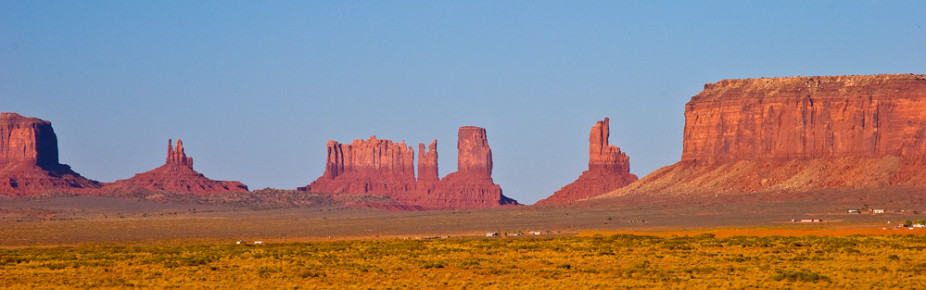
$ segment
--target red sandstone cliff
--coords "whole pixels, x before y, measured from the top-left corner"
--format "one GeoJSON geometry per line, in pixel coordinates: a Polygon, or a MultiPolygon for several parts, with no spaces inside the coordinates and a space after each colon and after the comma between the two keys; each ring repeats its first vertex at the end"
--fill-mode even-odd
{"type": "Polygon", "coordinates": [[[426,194],[419,192],[417,204],[427,208],[473,208],[496,207],[503,205],[516,205],[516,201],[503,195],[500,186],[494,183],[491,177],[493,164],[491,150],[488,144],[485,128],[470,126],[460,127],[458,133],[458,171],[447,175],[426,194]]]}
{"type": "Polygon", "coordinates": [[[0,194],[5,194],[22,196],[51,191],[69,191],[84,188],[96,188],[100,186],[97,182],[86,179],[70,169],[67,165],[59,164],[58,155],[57,139],[50,122],[35,118],[29,118],[13,113],[0,113],[0,194]]]}
{"type": "Polygon", "coordinates": [[[536,204],[548,204],[568,202],[587,198],[603,194],[625,186],[637,180],[637,176],[629,172],[629,157],[621,151],[619,147],[609,144],[609,119],[605,117],[604,121],[598,121],[591,129],[589,140],[589,157],[588,170],[584,171],[577,180],[565,186],[546,199],[540,200],[536,204]]]}
{"type": "Polygon", "coordinates": [[[424,143],[419,143],[418,166],[417,188],[427,190],[433,187],[439,180],[437,142],[436,138],[426,149],[424,143]]]}
{"type": "Polygon", "coordinates": [[[926,75],[892,75],[768,78],[759,79],[727,80],[705,85],[704,91],[694,96],[686,106],[683,151],[681,162],[657,170],[639,181],[612,194],[617,195],[633,192],[693,193],[746,192],[774,190],[781,191],[800,191],[839,188],[853,189],[896,186],[926,186],[926,75]]]}
{"type": "Polygon", "coordinates": [[[339,193],[381,195],[389,197],[403,204],[428,209],[492,207],[517,203],[501,194],[501,188],[491,180],[492,160],[484,129],[476,127],[462,127],[459,132],[458,151],[458,166],[462,169],[441,179],[438,174],[437,153],[437,140],[432,141],[426,152],[423,142],[419,144],[418,177],[416,181],[414,170],[414,150],[406,145],[404,141],[396,145],[391,140],[382,140],[371,137],[368,141],[356,140],[352,144],[344,145],[334,141],[328,141],[326,169],[323,175],[305,187],[297,188],[300,190],[321,193],[339,193]]]}
{"type": "Polygon", "coordinates": [[[110,194],[119,195],[142,191],[163,191],[181,193],[189,193],[201,195],[248,191],[247,186],[237,181],[218,181],[210,179],[193,169],[193,158],[185,155],[182,141],[178,139],[175,149],[172,145],[172,140],[168,140],[168,148],[166,161],[164,165],[149,171],[137,174],[131,178],[117,181],[104,185],[103,192],[110,194]]]}
{"type": "Polygon", "coordinates": [[[397,144],[389,140],[381,140],[373,136],[366,140],[355,140],[350,144],[342,144],[330,140],[327,145],[327,152],[326,169],[323,175],[307,186],[299,189],[312,192],[329,193],[345,193],[383,195],[393,197],[402,193],[415,190],[414,161],[414,150],[403,141],[397,144]]]}

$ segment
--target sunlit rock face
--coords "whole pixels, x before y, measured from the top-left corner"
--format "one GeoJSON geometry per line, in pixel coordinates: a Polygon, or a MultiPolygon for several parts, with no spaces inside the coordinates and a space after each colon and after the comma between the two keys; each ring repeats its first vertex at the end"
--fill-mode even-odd
{"type": "Polygon", "coordinates": [[[121,194],[142,191],[162,191],[203,195],[248,191],[247,186],[237,181],[219,181],[210,179],[193,169],[193,159],[185,154],[182,141],[178,139],[175,148],[172,144],[172,140],[168,140],[167,156],[165,164],[149,171],[137,174],[131,178],[117,181],[105,185],[102,191],[107,194],[119,195],[121,194]]]}
{"type": "Polygon", "coordinates": [[[69,166],[59,163],[58,154],[57,138],[50,122],[35,118],[24,117],[15,113],[5,112],[0,114],[0,194],[27,196],[39,193],[58,191],[63,192],[80,189],[100,187],[97,182],[87,179],[72,171],[69,166]]]}
{"type": "Polygon", "coordinates": [[[629,172],[629,157],[616,146],[609,144],[609,117],[596,123],[591,129],[589,139],[589,157],[588,170],[584,171],[577,180],[565,186],[546,199],[540,200],[536,204],[548,204],[569,202],[583,199],[603,194],[622,187],[637,180],[637,176],[629,172]]]}
{"type": "Polygon", "coordinates": [[[387,196],[401,203],[427,209],[474,208],[503,206],[517,203],[503,195],[500,187],[491,180],[492,157],[484,128],[468,126],[460,128],[458,136],[458,172],[452,173],[442,179],[438,176],[437,151],[437,140],[432,141],[426,150],[424,144],[419,143],[418,167],[418,176],[416,180],[414,169],[414,150],[403,141],[396,143],[371,137],[367,140],[355,140],[350,144],[341,144],[335,141],[328,141],[326,169],[322,176],[299,190],[324,193],[366,194],[387,196]]]}
{"type": "Polygon", "coordinates": [[[926,187],[926,95],[926,76],[921,74],[767,78],[726,80],[704,85],[703,91],[693,97],[686,105],[683,150],[680,163],[657,170],[614,195],[630,192],[701,193],[784,191],[800,192],[825,189],[881,188],[899,186],[926,187]]]}

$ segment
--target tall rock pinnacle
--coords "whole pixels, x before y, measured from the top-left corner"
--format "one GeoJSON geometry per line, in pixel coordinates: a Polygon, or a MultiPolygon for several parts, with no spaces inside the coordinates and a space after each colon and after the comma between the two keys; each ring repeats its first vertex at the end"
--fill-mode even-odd
{"type": "Polygon", "coordinates": [[[117,195],[138,192],[162,191],[180,193],[189,193],[201,195],[248,191],[247,186],[237,181],[219,181],[210,179],[193,169],[193,158],[186,156],[182,142],[179,138],[174,148],[172,142],[169,138],[167,156],[165,164],[152,170],[137,174],[131,178],[106,184],[102,190],[104,193],[117,195]]]}
{"type": "Polygon", "coordinates": [[[616,146],[609,144],[609,117],[597,122],[591,129],[589,140],[589,155],[588,170],[584,171],[576,181],[565,186],[546,199],[538,201],[537,204],[558,203],[574,201],[603,194],[627,185],[637,180],[637,176],[629,172],[629,157],[616,146]]]}

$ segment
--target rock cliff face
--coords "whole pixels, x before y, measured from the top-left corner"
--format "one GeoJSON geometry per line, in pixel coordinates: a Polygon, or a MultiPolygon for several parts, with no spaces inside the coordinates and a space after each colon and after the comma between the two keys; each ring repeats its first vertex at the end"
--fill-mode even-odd
{"type": "Polygon", "coordinates": [[[671,192],[747,192],[773,190],[801,191],[834,188],[860,188],[894,186],[926,186],[926,99],[926,75],[906,75],[891,75],[806,77],[730,80],[709,84],[686,105],[683,151],[680,163],[659,169],[639,181],[614,193],[648,191],[671,192]]]}
{"type": "Polygon", "coordinates": [[[433,187],[439,180],[437,142],[436,138],[426,149],[424,143],[419,143],[418,166],[418,172],[417,187],[427,189],[433,187]]]}
{"type": "Polygon", "coordinates": [[[730,80],[709,84],[686,105],[684,139],[682,161],[717,162],[736,160],[799,159],[854,156],[867,157],[890,155],[924,157],[926,150],[926,77],[919,75],[879,75],[869,76],[805,77],[762,79],[730,80]]]}
{"type": "Polygon", "coordinates": [[[588,198],[606,193],[622,187],[637,180],[637,176],[629,172],[629,157],[621,151],[619,147],[609,144],[609,117],[597,122],[591,129],[589,140],[589,158],[588,169],[581,174],[577,180],[565,186],[546,199],[540,200],[536,204],[548,204],[568,202],[588,198]]]}
{"type": "Polygon", "coordinates": [[[461,127],[459,133],[458,154],[458,164],[462,169],[458,172],[452,173],[443,179],[439,179],[437,159],[437,140],[432,141],[426,151],[423,143],[419,143],[418,170],[418,177],[416,181],[414,169],[414,150],[403,142],[396,144],[389,140],[382,140],[372,137],[368,140],[355,140],[352,144],[344,145],[334,141],[328,141],[328,154],[325,173],[309,185],[298,188],[299,190],[322,193],[366,194],[387,196],[401,203],[426,209],[492,207],[517,203],[501,194],[501,188],[491,180],[492,160],[484,129],[476,127],[461,127]]]}
{"type": "Polygon", "coordinates": [[[58,155],[57,139],[50,122],[34,118],[29,118],[13,113],[0,113],[0,194],[23,196],[52,191],[69,191],[84,188],[96,188],[100,186],[97,182],[86,179],[70,169],[67,165],[59,164],[58,155]]]}
{"type": "Polygon", "coordinates": [[[458,171],[447,175],[432,189],[426,194],[418,193],[418,204],[428,208],[472,208],[495,207],[502,205],[516,205],[516,201],[503,195],[500,186],[494,183],[491,177],[493,164],[492,159],[492,153],[488,143],[485,129],[478,127],[467,126],[459,128],[458,134],[458,171]]]}
{"type": "Polygon", "coordinates": [[[172,145],[172,140],[168,140],[168,150],[165,164],[152,170],[137,174],[131,178],[105,184],[102,190],[103,194],[120,195],[142,191],[146,192],[155,191],[163,191],[179,193],[190,193],[200,195],[204,195],[235,192],[248,192],[247,186],[237,181],[218,181],[210,179],[193,169],[193,158],[185,155],[182,141],[178,139],[175,149],[172,145]]]}
{"type": "Polygon", "coordinates": [[[350,144],[342,144],[330,140],[327,145],[327,152],[326,169],[323,175],[313,182],[305,187],[299,189],[313,192],[369,194],[394,197],[398,194],[415,190],[414,159],[414,150],[403,141],[397,144],[389,140],[381,140],[373,136],[366,140],[355,140],[350,144]]]}

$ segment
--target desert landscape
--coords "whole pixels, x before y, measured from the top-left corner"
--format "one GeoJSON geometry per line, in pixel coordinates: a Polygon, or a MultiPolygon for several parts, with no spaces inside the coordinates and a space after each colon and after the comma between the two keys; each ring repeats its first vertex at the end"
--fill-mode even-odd
{"type": "Polygon", "coordinates": [[[615,288],[924,289],[926,284],[926,40],[926,2],[590,1],[485,1],[443,2],[281,1],[267,2],[19,1],[0,1],[0,289],[174,288],[189,289],[611,289],[615,288]]]}
{"type": "Polygon", "coordinates": [[[315,287],[368,287],[388,281],[387,287],[487,287],[577,285],[588,287],[611,285],[663,286],[687,283],[719,287],[822,285],[833,287],[855,285],[863,275],[870,286],[914,287],[925,282],[918,273],[926,263],[920,252],[926,242],[926,188],[923,176],[926,154],[926,75],[878,75],[731,80],[710,84],[687,105],[683,160],[641,178],[629,173],[629,157],[609,141],[609,118],[596,122],[589,136],[589,167],[578,179],[535,205],[519,205],[492,182],[492,154],[485,129],[466,125],[458,130],[458,171],[439,179],[435,139],[428,150],[420,143],[416,173],[413,147],[372,137],[345,145],[329,140],[325,173],[311,184],[295,189],[250,190],[240,182],[210,180],[193,169],[193,158],[185,154],[182,141],[169,141],[165,165],[125,180],[105,184],[84,178],[57,161],[57,141],[49,122],[12,113],[0,114],[4,187],[0,207],[0,241],[5,287],[52,286],[111,287],[208,285],[245,278],[251,286],[270,282],[315,287]],[[867,260],[866,266],[845,268],[845,262],[867,260]],[[104,278],[87,281],[86,275],[102,271],[104,278]],[[147,277],[127,274],[159,268],[147,277]],[[55,280],[27,278],[54,274],[55,280]],[[895,280],[887,277],[900,275],[911,279],[895,280]]]}

